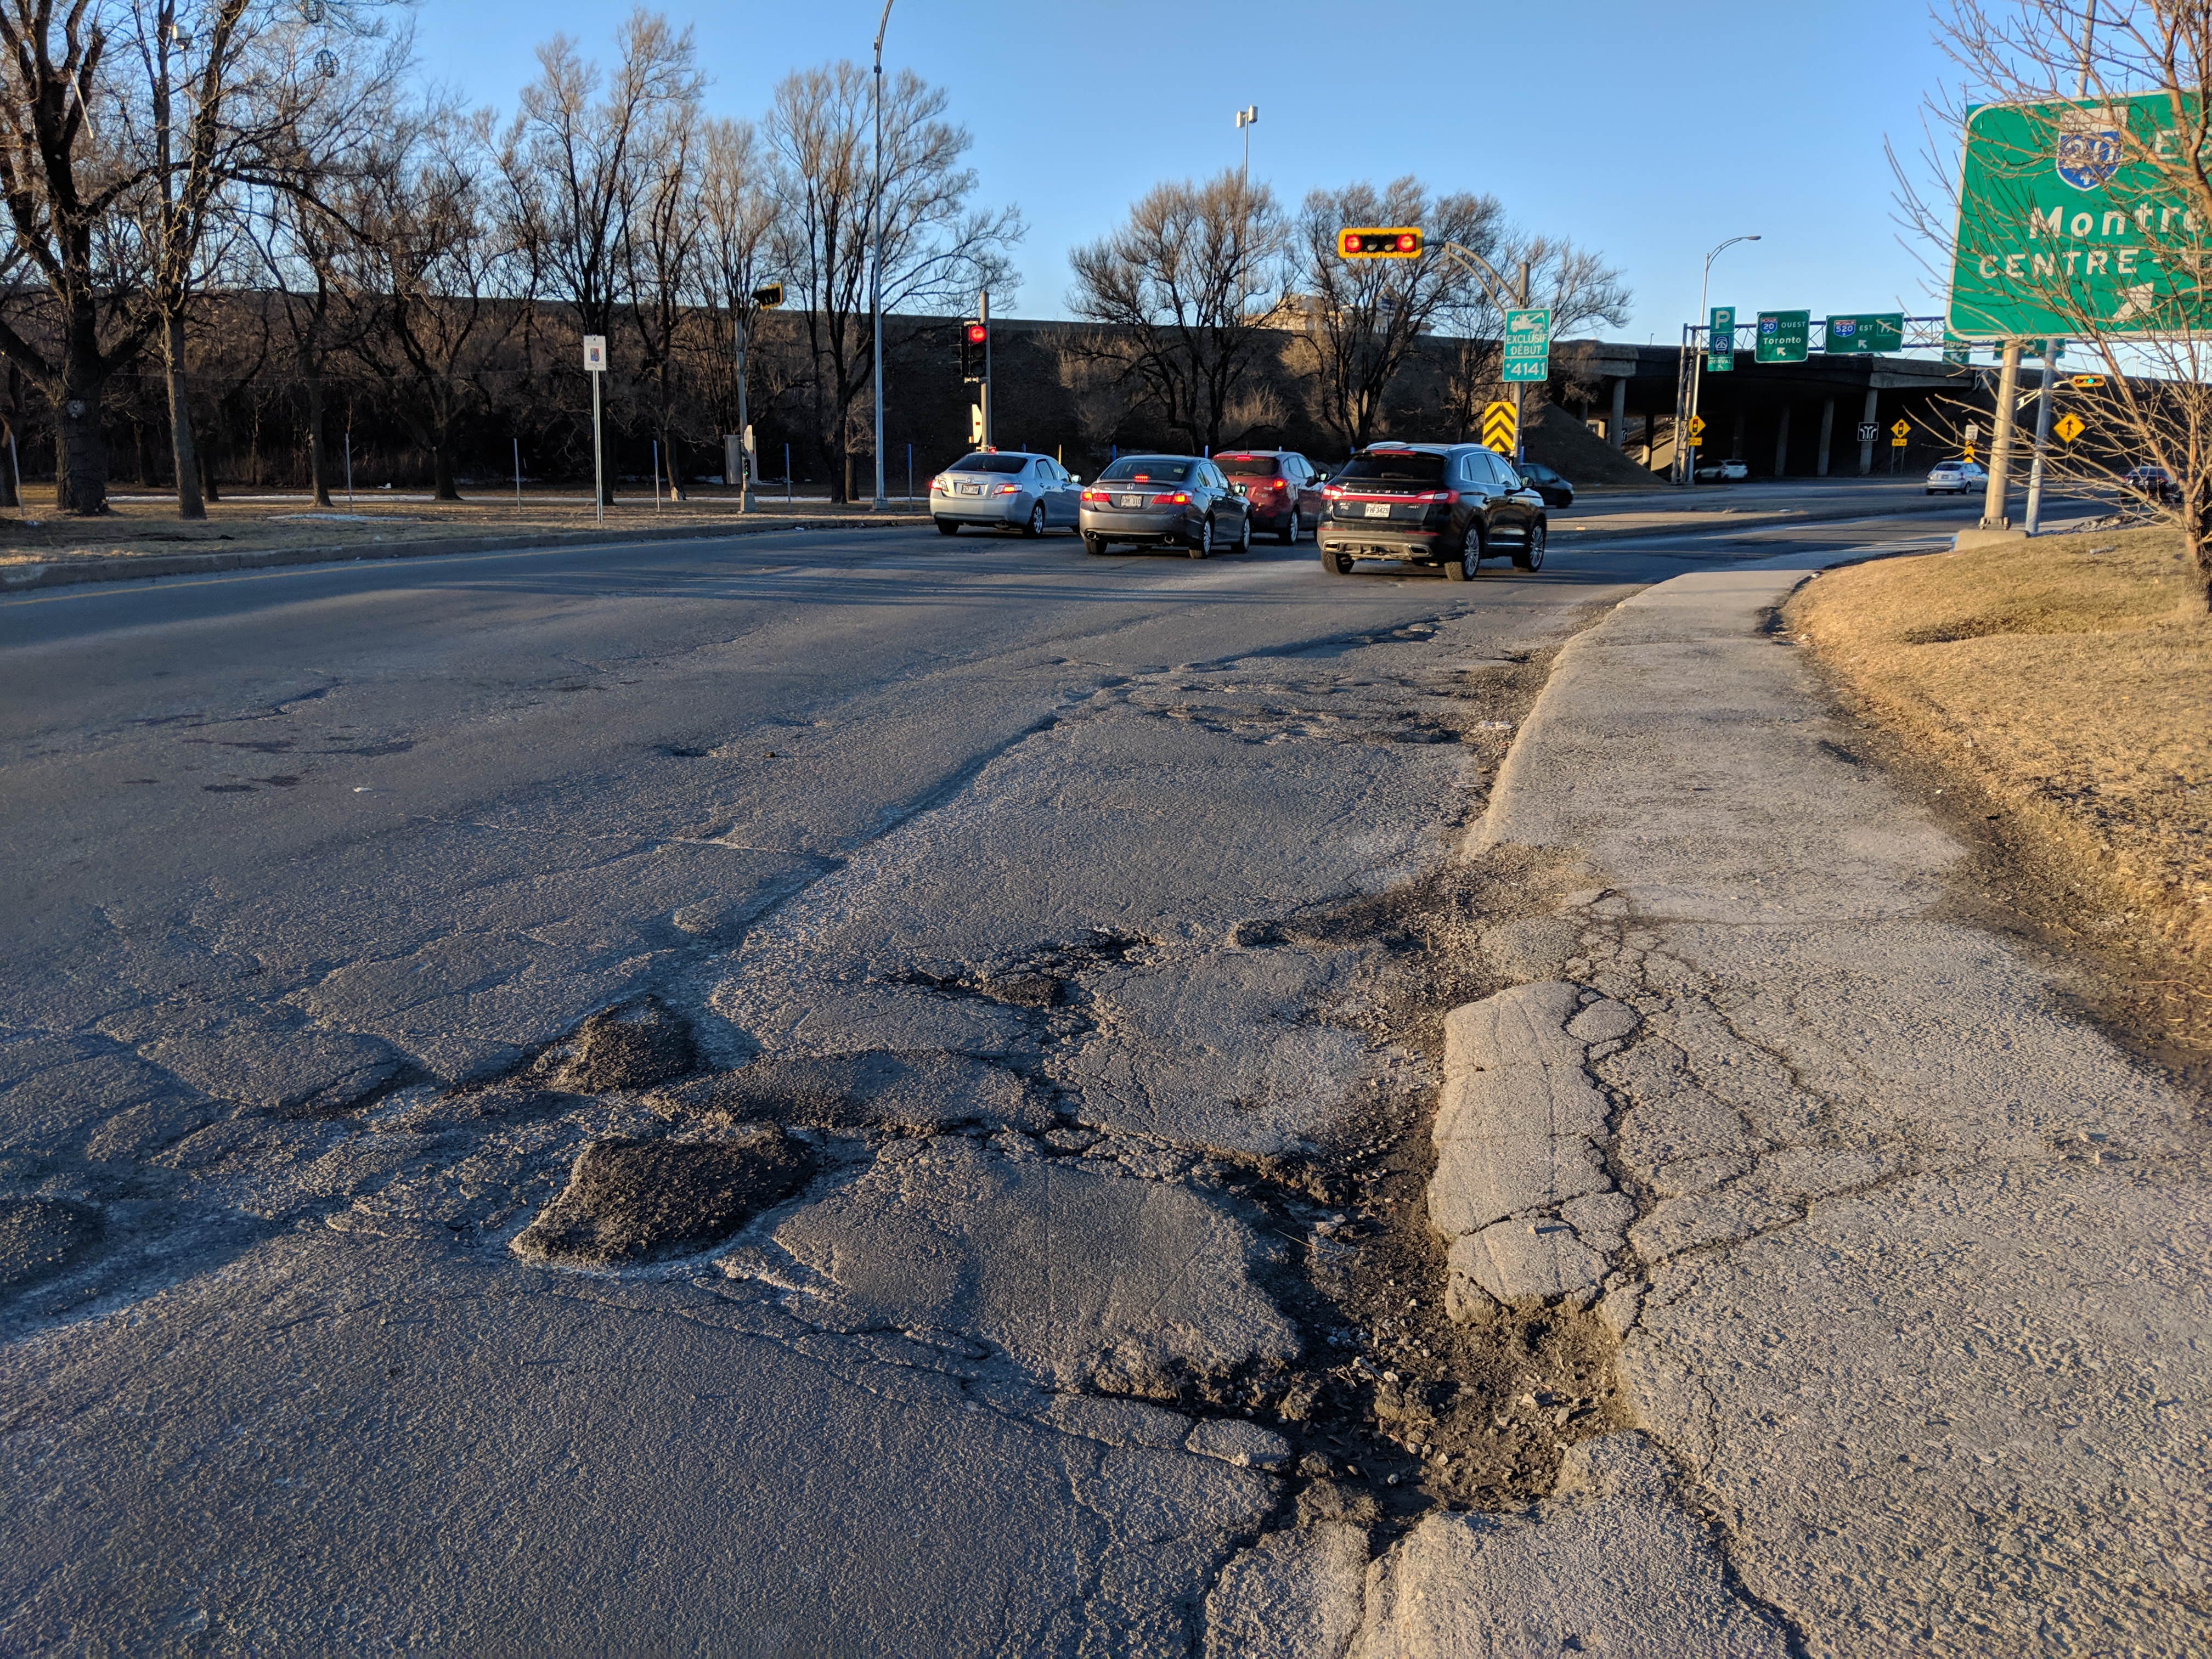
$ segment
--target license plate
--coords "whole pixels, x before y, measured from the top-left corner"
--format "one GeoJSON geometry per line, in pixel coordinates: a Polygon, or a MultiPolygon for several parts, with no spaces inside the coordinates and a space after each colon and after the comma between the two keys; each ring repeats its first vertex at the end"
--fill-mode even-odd
{"type": "Polygon", "coordinates": [[[1369,502],[1364,504],[1364,511],[1365,517],[1372,519],[1386,519],[1390,516],[1392,509],[1391,505],[1386,502],[1369,502]]]}
{"type": "Polygon", "coordinates": [[[1143,498],[1139,495],[1122,495],[1116,498],[1115,506],[1124,508],[1135,508],[1143,505],[1143,498]]]}
{"type": "Polygon", "coordinates": [[[979,484],[958,486],[960,493],[970,495],[980,495],[983,491],[983,486],[979,484]]]}

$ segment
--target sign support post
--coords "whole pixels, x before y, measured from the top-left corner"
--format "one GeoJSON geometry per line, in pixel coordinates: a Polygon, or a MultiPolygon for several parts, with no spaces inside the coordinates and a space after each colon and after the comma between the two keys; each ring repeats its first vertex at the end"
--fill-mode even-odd
{"type": "Polygon", "coordinates": [[[604,524],[605,492],[601,408],[601,379],[606,362],[606,336],[588,334],[583,337],[584,365],[591,379],[592,396],[592,424],[594,465],[594,501],[596,522],[604,524]]]}
{"type": "Polygon", "coordinates": [[[988,289],[980,294],[978,317],[986,330],[985,335],[980,405],[981,411],[981,445],[987,451],[994,448],[993,432],[991,345],[988,331],[989,313],[988,289]]]}
{"type": "Polygon", "coordinates": [[[2005,514],[2010,453],[2014,441],[2019,376],[2022,351],[2021,341],[2015,337],[2004,343],[1984,511],[1979,527],[1987,531],[2009,528],[2009,521],[2005,514]]]}
{"type": "Polygon", "coordinates": [[[2027,497],[2025,529],[2031,538],[2039,533],[2045,459],[2052,423],[2053,404],[2058,382],[2055,363],[2063,352],[2063,342],[2055,337],[2045,340],[2037,422],[2027,497]]]}

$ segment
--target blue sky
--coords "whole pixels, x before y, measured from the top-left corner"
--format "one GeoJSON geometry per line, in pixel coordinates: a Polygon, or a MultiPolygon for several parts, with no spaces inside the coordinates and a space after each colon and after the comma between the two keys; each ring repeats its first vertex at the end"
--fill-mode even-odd
{"type": "MultiPolygon", "coordinates": [[[[1634,317],[1614,337],[1672,341],[1695,311],[1704,252],[1728,235],[1762,234],[1717,260],[1711,303],[1812,311],[1938,310],[1917,258],[1899,243],[1884,139],[1918,149],[1921,99],[1951,71],[1933,42],[1924,0],[1861,0],[1850,6],[1553,0],[1551,4],[1386,0],[1329,6],[1291,0],[1012,3],[1012,0],[895,0],[885,58],[947,88],[953,114],[973,133],[981,199],[1018,204],[1031,228],[1017,256],[1024,282],[1012,315],[1065,315],[1068,247],[1103,233],[1157,179],[1201,174],[1240,160],[1233,111],[1257,102],[1251,168],[1292,204],[1312,186],[1414,172],[1433,187],[1492,191],[1519,222],[1597,246],[1624,270],[1635,295],[1634,317]]],[[[847,56],[866,62],[880,0],[734,0],[713,5],[674,0],[660,9],[694,27],[716,112],[760,114],[775,81],[793,68],[847,56]]],[[[604,60],[626,5],[577,0],[426,6],[414,13],[422,71],[506,112],[534,70],[534,44],[561,29],[604,60]]]]}

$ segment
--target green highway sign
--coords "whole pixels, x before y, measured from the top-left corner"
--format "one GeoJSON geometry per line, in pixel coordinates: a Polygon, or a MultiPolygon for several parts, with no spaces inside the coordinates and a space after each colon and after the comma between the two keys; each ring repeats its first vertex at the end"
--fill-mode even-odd
{"type": "Polygon", "coordinates": [[[1967,113],[1948,324],[1954,336],[1979,340],[2187,332],[2208,321],[2203,276],[2212,228],[2179,189],[2175,176],[2187,166],[2188,132],[2202,125],[2195,100],[2154,94],[2088,102],[2071,100],[1981,106],[1967,113]]]}
{"type": "Polygon", "coordinates": [[[1706,373],[1731,372],[1735,367],[1733,342],[1736,310],[1732,307],[1715,307],[1711,309],[1708,326],[1706,373]]]}
{"type": "Polygon", "coordinates": [[[1809,311],[1760,312],[1758,318],[1754,358],[1759,363],[1804,362],[1808,359],[1810,321],[1809,311]]]}
{"type": "Polygon", "coordinates": [[[1511,309],[1506,313],[1501,379],[1507,382],[1540,382],[1548,379],[1548,349],[1551,313],[1548,308],[1511,309]]]}
{"type": "Polygon", "coordinates": [[[1902,313],[1830,316],[1824,329],[1824,355],[1863,355],[1892,353],[1903,349],[1905,318],[1902,313]]]}

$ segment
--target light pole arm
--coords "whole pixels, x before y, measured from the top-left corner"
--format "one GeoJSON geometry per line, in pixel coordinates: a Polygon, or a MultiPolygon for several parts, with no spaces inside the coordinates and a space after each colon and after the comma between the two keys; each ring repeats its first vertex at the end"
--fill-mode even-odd
{"type": "Polygon", "coordinates": [[[1493,266],[1479,254],[1455,242],[1444,241],[1436,245],[1436,250],[1442,255],[1455,258],[1482,283],[1489,298],[1502,310],[1518,305],[1525,307],[1528,301],[1525,292],[1516,301],[1510,287],[1493,266]]]}

